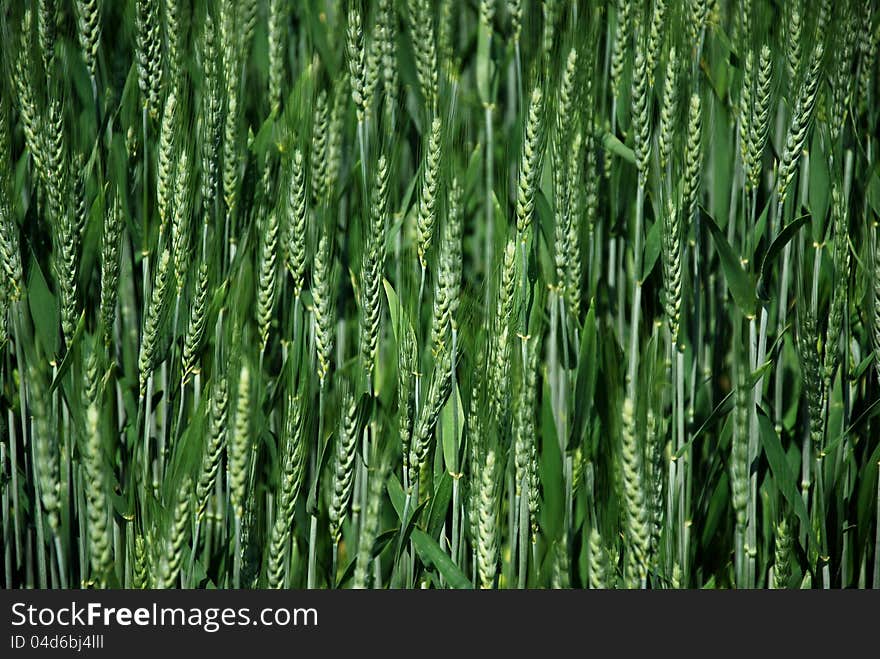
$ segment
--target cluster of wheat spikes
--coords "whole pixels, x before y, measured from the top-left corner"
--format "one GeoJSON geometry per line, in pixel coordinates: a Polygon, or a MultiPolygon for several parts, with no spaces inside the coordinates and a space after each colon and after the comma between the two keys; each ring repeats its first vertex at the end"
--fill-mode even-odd
{"type": "Polygon", "coordinates": [[[6,587],[457,588],[880,587],[880,187],[878,72],[880,13],[876,0],[613,0],[373,0],[0,0],[0,483],[2,582],[6,587]]]}

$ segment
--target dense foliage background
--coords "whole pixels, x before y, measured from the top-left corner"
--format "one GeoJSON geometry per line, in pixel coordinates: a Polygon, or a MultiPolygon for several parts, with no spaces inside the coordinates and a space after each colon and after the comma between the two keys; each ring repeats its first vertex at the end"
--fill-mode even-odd
{"type": "Polygon", "coordinates": [[[0,350],[0,478],[5,587],[880,587],[880,275],[876,1],[664,0],[608,3],[522,0],[344,2],[273,0],[0,0],[0,350]]]}

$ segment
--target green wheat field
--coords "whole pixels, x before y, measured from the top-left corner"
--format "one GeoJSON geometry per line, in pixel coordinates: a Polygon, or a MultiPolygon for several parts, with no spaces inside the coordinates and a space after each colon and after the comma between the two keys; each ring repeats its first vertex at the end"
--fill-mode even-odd
{"type": "Polygon", "coordinates": [[[877,102],[880,13],[876,0],[673,0],[589,2],[550,0],[0,0],[0,483],[2,584],[12,588],[880,588],[880,169],[877,102]]]}

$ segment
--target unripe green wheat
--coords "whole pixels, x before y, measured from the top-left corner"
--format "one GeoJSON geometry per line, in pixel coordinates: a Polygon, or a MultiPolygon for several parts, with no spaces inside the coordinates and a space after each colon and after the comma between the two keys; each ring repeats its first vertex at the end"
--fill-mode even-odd
{"type": "Polygon", "coordinates": [[[880,584],[874,511],[874,401],[880,381],[880,229],[877,216],[877,0],[563,2],[559,0],[387,0],[299,3],[288,0],[0,0],[5,81],[0,83],[0,506],[5,586],[82,587],[577,587],[859,587],[880,584]],[[771,278],[788,297],[765,297],[771,278]]]}
{"type": "Polygon", "coordinates": [[[239,5],[235,0],[219,0],[220,45],[223,53],[224,78],[237,74],[235,70],[239,65],[239,54],[241,38],[236,25],[239,21],[237,9],[239,5]]]}
{"type": "Polygon", "coordinates": [[[733,431],[731,443],[730,472],[731,500],[735,516],[736,525],[739,532],[743,532],[746,527],[749,492],[748,454],[749,412],[749,393],[743,380],[737,387],[733,431]]]}
{"type": "Polygon", "coordinates": [[[251,413],[250,372],[247,363],[243,363],[240,372],[237,391],[237,399],[233,430],[231,438],[227,445],[227,466],[230,502],[234,513],[237,519],[241,519],[244,513],[251,452],[251,413]]]}
{"type": "Polygon", "coordinates": [[[495,0],[480,0],[479,9],[479,19],[480,23],[491,28],[491,26],[494,20],[495,12],[495,0]]]}
{"type": "Polygon", "coordinates": [[[294,296],[299,298],[304,286],[306,253],[306,187],[304,177],[304,166],[302,153],[300,149],[296,147],[291,161],[288,187],[286,241],[286,265],[293,279],[294,296]]]}
{"type": "Polygon", "coordinates": [[[773,580],[772,587],[775,589],[787,589],[791,574],[792,540],[785,518],[776,527],[773,572],[773,580]]]}
{"type": "Polygon", "coordinates": [[[83,154],[75,153],[72,158],[70,175],[73,185],[72,193],[74,197],[71,201],[73,205],[72,236],[74,243],[74,252],[78,253],[82,243],[82,239],[87,217],[87,180],[88,174],[86,169],[83,154]]]}
{"type": "Polygon", "coordinates": [[[347,83],[347,76],[342,75],[336,84],[327,132],[326,163],[324,170],[323,189],[328,198],[333,198],[336,194],[336,187],[343,161],[344,131],[344,125],[347,109],[345,87],[347,83]]]}
{"type": "Polygon", "coordinates": [[[572,120],[572,106],[575,100],[575,78],[577,59],[577,50],[571,49],[561,79],[555,120],[556,120],[551,153],[553,167],[555,231],[555,253],[557,284],[561,291],[565,291],[565,262],[567,257],[565,245],[570,225],[570,201],[569,196],[577,194],[577,190],[567,187],[572,183],[568,167],[568,151],[571,140],[572,120]]]}
{"type": "Polygon", "coordinates": [[[667,204],[666,212],[663,219],[663,227],[662,258],[664,285],[664,308],[669,328],[672,345],[678,345],[682,298],[682,260],[684,253],[684,243],[682,231],[682,226],[678,212],[670,198],[667,204]]]}
{"type": "Polygon", "coordinates": [[[397,399],[398,411],[398,431],[400,436],[404,475],[408,478],[410,467],[410,457],[415,410],[415,401],[413,383],[417,362],[416,347],[411,332],[406,328],[401,333],[401,337],[398,349],[398,360],[397,364],[398,374],[397,399]]]}
{"type": "Polygon", "coordinates": [[[409,17],[415,53],[416,73],[426,108],[429,113],[436,112],[438,92],[437,46],[435,40],[435,33],[432,6],[427,0],[408,0],[409,17]]]}
{"type": "Polygon", "coordinates": [[[239,106],[238,75],[236,66],[228,64],[228,68],[235,73],[233,79],[227,79],[226,90],[226,113],[223,132],[223,161],[222,178],[224,199],[230,216],[234,215],[237,209],[240,172],[239,164],[240,158],[238,140],[239,106]]]}
{"type": "Polygon", "coordinates": [[[478,502],[476,533],[476,546],[480,587],[486,589],[493,588],[495,583],[498,559],[498,499],[495,451],[488,449],[482,458],[483,462],[478,469],[478,502]]]}
{"type": "Polygon", "coordinates": [[[799,305],[797,316],[797,351],[800,362],[809,416],[810,436],[815,445],[819,446],[824,438],[824,403],[823,380],[821,371],[822,363],[821,347],[819,343],[815,317],[811,311],[799,305]]]}
{"type": "Polygon", "coordinates": [[[435,118],[432,124],[423,166],[423,175],[419,200],[417,223],[417,252],[422,271],[427,267],[427,253],[432,241],[436,221],[439,174],[441,155],[441,122],[439,118],[435,118]]]}
{"type": "Polygon", "coordinates": [[[377,348],[381,310],[382,284],[385,256],[385,239],[387,208],[388,169],[387,162],[383,154],[377,164],[375,185],[372,192],[370,210],[370,219],[362,263],[360,289],[361,287],[361,309],[359,335],[362,366],[368,374],[373,371],[377,348]]]}
{"type": "Polygon", "coordinates": [[[820,40],[816,45],[811,56],[808,69],[799,90],[795,104],[792,110],[790,122],[779,166],[777,177],[777,192],[780,204],[784,202],[805,142],[808,129],[811,123],[815,103],[818,93],[824,49],[824,44],[820,40]]]}
{"type": "Polygon", "coordinates": [[[535,86],[530,99],[528,116],[523,137],[523,143],[518,182],[516,208],[516,222],[518,235],[521,242],[526,242],[531,224],[542,161],[543,134],[543,97],[540,86],[535,86]]]}
{"type": "Polygon", "coordinates": [[[565,242],[568,236],[570,223],[567,188],[569,176],[566,168],[567,160],[556,156],[554,148],[554,167],[553,165],[555,202],[554,215],[554,258],[556,281],[556,288],[562,296],[566,292],[566,283],[567,258],[565,242]]]}
{"type": "MultiPolygon", "coordinates": [[[[0,286],[0,297],[7,302],[14,302],[20,299],[23,284],[18,232],[13,215],[11,194],[12,184],[9,168],[4,168],[0,175],[0,271],[3,277],[0,286]]],[[[11,143],[9,127],[9,107],[5,96],[0,96],[0,160],[11,159],[11,143]]]]}
{"type": "Polygon", "coordinates": [[[750,48],[745,59],[745,64],[743,72],[743,80],[739,108],[739,126],[740,150],[745,170],[748,174],[751,169],[750,156],[751,156],[749,136],[753,110],[753,93],[755,84],[754,73],[754,54],[750,48]]]}
{"type": "Polygon", "coordinates": [[[537,359],[539,351],[536,338],[526,341],[526,362],[522,365],[523,373],[522,383],[517,393],[515,404],[514,443],[515,495],[522,496],[524,484],[528,489],[529,500],[532,496],[530,475],[532,468],[530,464],[534,457],[537,441],[535,426],[535,407],[537,396],[537,377],[539,368],[537,359]]]}
{"type": "Polygon", "coordinates": [[[616,98],[622,93],[622,74],[624,69],[627,52],[627,45],[630,39],[630,15],[631,9],[629,0],[617,0],[615,11],[616,25],[612,49],[610,72],[610,83],[612,96],[616,98]]]}
{"type": "Polygon", "coordinates": [[[315,346],[318,364],[317,370],[321,386],[323,387],[330,369],[331,357],[333,345],[334,303],[332,297],[331,275],[332,261],[329,230],[325,228],[321,233],[317,251],[314,258],[312,294],[314,299],[315,337],[315,346]]]}
{"type": "Polygon", "coordinates": [[[748,185],[753,189],[757,188],[761,170],[761,161],[769,130],[770,109],[772,74],[772,59],[769,47],[765,44],[761,50],[759,62],[755,104],[749,130],[747,167],[748,185]]]}
{"type": "Polygon", "coordinates": [[[222,129],[222,99],[220,78],[221,68],[219,60],[219,52],[215,36],[215,23],[210,11],[207,11],[201,41],[201,52],[204,88],[203,87],[201,123],[201,183],[202,205],[206,221],[212,216],[217,187],[217,178],[220,150],[223,138],[222,129]]]}
{"type": "Polygon", "coordinates": [[[681,588],[682,578],[682,573],[680,565],[677,562],[673,563],[672,575],[670,581],[670,588],[676,590],[681,588]]]}
{"type": "Polygon", "coordinates": [[[590,237],[594,237],[598,212],[600,175],[599,177],[595,140],[591,135],[585,134],[584,141],[586,157],[581,176],[585,180],[584,189],[584,213],[587,232],[590,237]]]}
{"type": "Polygon", "coordinates": [[[608,557],[608,553],[604,545],[600,534],[597,529],[593,528],[590,533],[589,540],[589,578],[590,588],[595,589],[607,589],[612,587],[613,576],[612,569],[609,563],[608,557]]]}
{"type": "Polygon", "coordinates": [[[275,209],[270,209],[265,217],[265,223],[260,233],[259,268],[256,313],[258,324],[261,350],[265,351],[268,342],[270,326],[276,300],[278,241],[279,228],[278,213],[275,209]]]}
{"type": "Polygon", "coordinates": [[[237,7],[238,11],[239,24],[241,28],[240,36],[241,40],[241,49],[244,54],[248,53],[254,34],[258,18],[259,0],[241,0],[237,7]]]}
{"type": "Polygon", "coordinates": [[[135,589],[147,589],[151,587],[151,581],[149,559],[146,543],[143,535],[137,534],[135,537],[134,548],[133,552],[134,556],[132,572],[132,584],[135,589]]]}
{"type": "Polygon", "coordinates": [[[392,0],[380,0],[378,37],[381,49],[381,57],[382,79],[386,107],[393,115],[398,104],[398,70],[396,50],[397,28],[397,22],[394,7],[392,0]]]}
{"type": "Polygon", "coordinates": [[[441,70],[447,75],[449,80],[457,79],[457,71],[456,67],[458,63],[453,45],[453,34],[455,27],[453,23],[454,19],[454,15],[452,9],[452,3],[448,0],[444,0],[440,3],[438,22],[437,51],[438,50],[439,63],[441,70]]]}
{"type": "Polygon", "coordinates": [[[108,504],[105,491],[105,469],[99,411],[96,403],[92,402],[88,407],[86,416],[85,469],[89,482],[86,492],[88,511],[88,524],[89,552],[93,578],[100,586],[106,585],[106,576],[112,568],[111,543],[108,515],[108,504]]]}
{"type": "Polygon", "coordinates": [[[838,363],[839,351],[847,306],[849,282],[850,257],[848,243],[848,217],[842,196],[837,186],[832,185],[833,248],[833,254],[835,274],[828,319],[823,370],[824,383],[823,390],[826,396],[829,394],[834,371],[838,363]]]}
{"type": "Polygon", "coordinates": [[[330,535],[332,540],[338,544],[341,537],[341,530],[351,498],[354,481],[354,467],[357,445],[359,437],[357,430],[357,407],[355,398],[348,391],[343,395],[342,408],[343,412],[340,416],[339,433],[336,443],[333,465],[333,477],[330,504],[328,513],[330,525],[330,535]]]}
{"type": "Polygon", "coordinates": [[[643,457],[636,433],[635,412],[632,399],[628,397],[624,399],[622,416],[621,453],[622,482],[625,501],[627,552],[627,573],[630,587],[638,587],[643,584],[647,574],[647,563],[650,540],[650,532],[646,502],[643,457]]]}
{"type": "Polygon", "coordinates": [[[165,30],[167,46],[166,57],[166,69],[168,73],[168,80],[174,82],[180,79],[183,62],[184,30],[182,23],[182,0],[165,0],[164,4],[165,8],[165,30]]]}
{"type": "Polygon", "coordinates": [[[543,17],[541,46],[541,50],[544,60],[546,66],[550,64],[556,32],[556,25],[559,13],[557,0],[542,0],[541,4],[543,17]]]}
{"type": "Polygon", "coordinates": [[[380,21],[376,20],[374,24],[369,44],[365,44],[366,54],[364,73],[363,77],[364,83],[364,101],[367,109],[373,108],[380,79],[380,70],[383,48],[383,40],[386,38],[384,34],[384,27],[380,21]]]}
{"type": "Polygon", "coordinates": [[[436,358],[446,346],[450,332],[455,326],[455,314],[459,304],[459,292],[461,280],[462,259],[461,246],[461,191],[456,178],[450,184],[449,207],[441,245],[439,270],[435,292],[431,333],[431,349],[436,358]]]}
{"type": "Polygon", "coordinates": [[[434,433],[441,411],[449,397],[452,387],[452,374],[451,349],[444,349],[436,360],[427,395],[414,428],[410,456],[410,488],[417,479],[419,471],[424,467],[433,445],[434,433]]]}
{"type": "Polygon", "coordinates": [[[323,202],[330,191],[327,186],[328,148],[328,119],[327,94],[326,90],[321,90],[316,99],[312,127],[312,134],[310,160],[310,178],[313,204],[319,205],[323,202]]]}
{"type": "Polygon", "coordinates": [[[507,415],[509,379],[509,361],[511,352],[510,337],[513,321],[517,268],[516,238],[511,236],[505,248],[499,280],[496,304],[495,329],[491,346],[489,369],[490,374],[492,407],[499,425],[503,424],[507,415]]]}
{"type": "Polygon", "coordinates": [[[673,46],[668,55],[666,73],[664,83],[660,117],[660,125],[658,137],[658,152],[660,169],[665,169],[670,160],[675,134],[676,121],[678,110],[678,91],[677,87],[678,67],[678,62],[675,48],[673,46]]]}
{"type": "Polygon", "coordinates": [[[45,162],[45,156],[43,152],[43,120],[38,109],[35,86],[36,76],[30,54],[31,10],[27,8],[24,14],[21,27],[18,56],[15,61],[14,76],[15,89],[18,99],[18,107],[26,146],[32,157],[38,173],[42,177],[46,177],[45,162]]]}
{"type": "Polygon", "coordinates": [[[350,77],[352,100],[355,106],[358,123],[363,123],[369,110],[368,105],[368,97],[366,87],[366,68],[364,36],[360,11],[353,5],[348,14],[346,51],[350,77]]]}
{"type": "Polygon", "coordinates": [[[28,395],[33,417],[34,460],[40,499],[47,517],[49,526],[56,533],[60,526],[61,484],[59,469],[59,439],[57,431],[50,416],[51,412],[47,398],[48,383],[32,364],[29,376],[30,385],[28,395]]]}
{"type": "Polygon", "coordinates": [[[353,583],[353,588],[360,589],[368,587],[369,583],[368,568],[372,559],[373,549],[377,534],[381,511],[383,494],[385,486],[385,478],[387,474],[387,461],[379,459],[374,461],[374,466],[369,474],[366,506],[360,531],[353,583]]]}
{"type": "Polygon", "coordinates": [[[165,541],[165,550],[161,556],[160,567],[160,573],[157,588],[176,588],[181,568],[185,546],[190,525],[191,517],[192,482],[190,475],[185,475],[176,492],[176,497],[170,522],[165,541]]]}
{"type": "Polygon", "coordinates": [[[733,10],[734,16],[734,24],[733,43],[744,49],[749,48],[750,39],[752,32],[752,0],[741,0],[733,10]]]}
{"type": "Polygon", "coordinates": [[[786,47],[786,61],[788,68],[788,73],[789,79],[793,84],[797,79],[800,67],[801,51],[801,17],[798,8],[793,2],[788,17],[786,34],[787,38],[786,47]]]}
{"type": "Polygon", "coordinates": [[[100,407],[101,397],[103,392],[101,386],[101,368],[99,351],[93,337],[84,336],[82,345],[85,356],[84,360],[83,387],[83,405],[87,410],[90,404],[95,403],[100,407]]]}
{"type": "Polygon", "coordinates": [[[650,546],[651,563],[656,566],[659,560],[660,545],[663,532],[664,510],[665,504],[663,486],[665,475],[664,468],[666,437],[665,428],[658,429],[657,420],[653,410],[649,407],[646,417],[646,485],[651,529],[650,546]]]}
{"type": "Polygon", "coordinates": [[[43,62],[44,69],[48,76],[52,71],[54,67],[55,48],[58,14],[55,0],[39,0],[38,5],[38,35],[40,50],[43,62]]]}
{"type": "Polygon", "coordinates": [[[160,127],[157,168],[156,196],[159,213],[161,230],[165,229],[169,216],[173,193],[172,184],[176,164],[174,160],[176,123],[175,119],[177,104],[176,90],[172,88],[166,98],[160,127]]]}
{"type": "Polygon", "coordinates": [[[644,39],[637,35],[637,39],[633,69],[631,96],[632,100],[632,115],[634,144],[633,148],[640,182],[643,186],[647,178],[651,145],[650,140],[650,100],[648,90],[648,72],[645,51],[644,39]]]}
{"type": "MultiPolygon", "coordinates": [[[[530,521],[531,541],[533,545],[537,542],[538,533],[540,526],[538,517],[541,508],[542,494],[541,489],[538,447],[537,441],[533,441],[531,446],[527,469],[528,485],[528,492],[527,501],[530,521]]],[[[577,478],[573,478],[573,484],[577,485],[577,478]]]]}
{"type": "Polygon", "coordinates": [[[510,17],[511,25],[511,30],[514,42],[519,42],[521,36],[523,11],[522,0],[508,0],[507,5],[507,10],[510,17]]]}
{"type": "Polygon", "coordinates": [[[225,376],[219,375],[212,386],[206,438],[195,492],[196,520],[200,521],[205,515],[211,493],[214,488],[220,465],[227,431],[226,427],[228,411],[228,388],[225,376]]]}
{"type": "Polygon", "coordinates": [[[169,252],[167,248],[162,253],[157,266],[150,300],[144,316],[142,336],[138,361],[141,397],[145,396],[148,377],[154,372],[159,349],[160,334],[167,304],[169,280],[172,275],[169,252]]]}
{"type": "MultiPolygon", "coordinates": [[[[101,9],[99,0],[76,0],[77,34],[81,50],[92,79],[97,79],[97,53],[101,32],[101,9]]],[[[42,26],[43,20],[42,13],[40,22],[42,26]]]]}
{"type": "Polygon", "coordinates": [[[100,314],[103,333],[104,345],[108,348],[112,345],[118,295],[120,261],[119,253],[123,224],[121,203],[117,193],[109,212],[105,212],[101,248],[101,275],[100,314]]]}
{"type": "Polygon", "coordinates": [[[874,27],[874,15],[876,8],[871,0],[865,0],[862,4],[862,13],[860,22],[859,43],[860,58],[858,80],[858,99],[857,108],[860,113],[865,113],[869,107],[872,90],[876,85],[873,74],[876,57],[878,40],[874,27]]]}
{"type": "MultiPolygon", "coordinates": [[[[647,54],[646,61],[649,77],[653,83],[653,76],[658,61],[658,57],[664,36],[667,5],[667,0],[654,0],[648,36],[647,54]]],[[[667,81],[669,67],[674,67],[675,56],[673,47],[668,56],[667,65],[667,81]]]]}
{"type": "Polygon", "coordinates": [[[71,175],[61,102],[53,99],[49,104],[46,125],[46,141],[44,150],[46,154],[46,176],[44,183],[49,199],[50,213],[53,226],[53,243],[52,266],[59,286],[62,329],[66,344],[69,348],[77,322],[76,308],[77,300],[77,240],[73,213],[69,207],[71,188],[71,175]]]}
{"type": "Polygon", "coordinates": [[[872,248],[871,281],[873,292],[873,312],[872,333],[874,357],[874,365],[880,380],[880,230],[876,221],[871,228],[873,250],[872,248]]]}
{"type": "Polygon", "coordinates": [[[185,286],[190,259],[190,247],[192,227],[191,209],[192,197],[190,186],[190,176],[191,172],[188,148],[181,148],[175,172],[175,184],[172,211],[172,222],[171,233],[175,280],[177,287],[177,296],[180,297],[185,286]]]}
{"type": "Polygon", "coordinates": [[[282,94],[282,83],[285,71],[285,55],[287,12],[287,3],[282,0],[270,0],[268,12],[268,63],[269,85],[269,100],[272,113],[276,115],[280,113],[282,94]]]}
{"type": "Polygon", "coordinates": [[[556,114],[556,140],[557,146],[562,151],[569,140],[574,123],[573,110],[579,99],[576,76],[578,71],[578,54],[576,48],[571,48],[567,57],[560,81],[556,114]]]}
{"type": "Polygon", "coordinates": [[[690,101],[688,119],[688,131],[685,155],[685,165],[684,188],[682,195],[683,207],[686,212],[685,219],[689,222],[693,221],[695,217],[700,186],[703,155],[702,150],[702,115],[700,98],[698,94],[692,94],[690,101]]]}
{"type": "Polygon", "coordinates": [[[277,500],[278,504],[274,523],[270,536],[270,548],[268,572],[269,588],[279,588],[283,586],[284,567],[287,563],[288,543],[291,534],[296,501],[301,487],[305,469],[306,451],[306,443],[303,425],[302,398],[290,395],[287,404],[287,414],[281,459],[280,484],[277,500]]]}
{"type": "Polygon", "coordinates": [[[207,263],[201,262],[198,267],[195,285],[191,301],[190,314],[184,341],[183,358],[183,374],[185,378],[195,371],[198,354],[206,329],[208,313],[208,297],[210,281],[207,263]]]}
{"type": "Polygon", "coordinates": [[[856,14],[850,3],[843,5],[839,22],[839,31],[838,45],[835,51],[833,70],[829,76],[831,85],[831,95],[828,122],[832,144],[836,143],[847,120],[852,99],[853,77],[852,64],[854,59],[853,54],[857,45],[858,31],[856,14]]]}
{"type": "Polygon", "coordinates": [[[578,132],[572,141],[565,169],[567,177],[568,204],[565,235],[563,239],[563,251],[565,255],[565,293],[569,311],[572,318],[578,319],[581,302],[582,258],[581,247],[581,239],[583,223],[582,210],[583,160],[581,132],[578,132]]]}
{"type": "Polygon", "coordinates": [[[832,4],[831,0],[819,0],[819,5],[818,14],[816,19],[815,34],[820,40],[825,38],[826,33],[826,29],[832,17],[832,4]]]}
{"type": "Polygon", "coordinates": [[[162,75],[161,66],[161,39],[158,0],[136,0],[137,20],[137,29],[136,52],[138,75],[138,81],[144,107],[146,107],[150,116],[155,119],[159,113],[162,75]]]}
{"type": "Polygon", "coordinates": [[[708,12],[707,0],[689,0],[689,10],[690,14],[686,22],[688,29],[690,38],[693,43],[697,42],[705,26],[708,12]]]}

